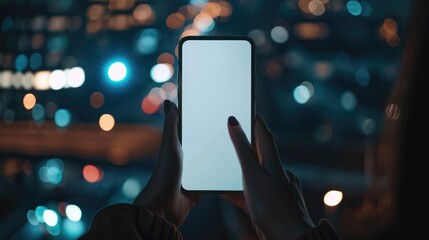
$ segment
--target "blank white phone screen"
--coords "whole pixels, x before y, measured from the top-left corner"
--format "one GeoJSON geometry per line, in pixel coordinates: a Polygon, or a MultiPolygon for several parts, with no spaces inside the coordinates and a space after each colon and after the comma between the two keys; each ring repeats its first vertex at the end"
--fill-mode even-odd
{"type": "Polygon", "coordinates": [[[186,40],[182,46],[182,89],[181,105],[182,123],[183,172],[182,181],[183,188],[190,191],[243,191],[241,168],[227,129],[227,121],[229,116],[235,116],[239,122],[250,142],[251,138],[252,101],[252,46],[247,40],[186,40]]]}

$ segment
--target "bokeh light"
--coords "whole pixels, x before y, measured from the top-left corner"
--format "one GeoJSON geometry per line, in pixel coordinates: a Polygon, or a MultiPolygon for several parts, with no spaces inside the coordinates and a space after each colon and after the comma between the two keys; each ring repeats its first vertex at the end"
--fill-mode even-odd
{"type": "Polygon", "coordinates": [[[355,73],[355,77],[357,84],[363,87],[368,86],[368,85],[370,81],[370,75],[368,71],[366,69],[362,68],[355,73]]]}
{"type": "Polygon", "coordinates": [[[43,219],[44,221],[47,225],[52,227],[57,225],[58,223],[58,217],[57,213],[52,210],[48,209],[43,212],[43,219]]]}
{"type": "Polygon", "coordinates": [[[289,34],[287,30],[282,26],[275,26],[271,31],[271,36],[274,42],[275,41],[277,43],[283,43],[287,41],[289,37],[289,34]]]}
{"type": "Polygon", "coordinates": [[[37,71],[34,77],[34,81],[33,85],[36,90],[48,90],[50,87],[50,71],[37,71]]]}
{"type": "Polygon", "coordinates": [[[49,84],[51,89],[55,90],[59,90],[65,87],[67,80],[65,72],[61,70],[55,70],[50,74],[49,79],[49,84]]]}
{"type": "Polygon", "coordinates": [[[346,91],[341,95],[340,100],[341,105],[344,109],[348,111],[352,111],[356,108],[357,102],[357,100],[354,94],[351,92],[346,91]]]}
{"type": "Polygon", "coordinates": [[[71,114],[69,110],[65,109],[58,109],[55,114],[54,119],[56,126],[61,127],[59,128],[67,127],[71,122],[71,114]]]}
{"type": "Polygon", "coordinates": [[[325,12],[325,7],[323,3],[319,0],[311,0],[308,4],[308,10],[312,15],[316,16],[320,16],[324,14],[325,12]]]}
{"type": "Polygon", "coordinates": [[[45,111],[44,107],[40,104],[36,104],[32,109],[32,116],[34,120],[34,121],[39,122],[43,121],[45,117],[45,111]]]}
{"type": "Polygon", "coordinates": [[[141,107],[144,113],[145,112],[147,114],[152,114],[156,112],[159,108],[158,100],[156,96],[149,94],[142,100],[141,107]]]}
{"type": "Polygon", "coordinates": [[[154,81],[158,83],[162,83],[167,81],[170,80],[173,75],[174,71],[174,70],[171,64],[157,64],[153,66],[150,72],[151,77],[153,80],[154,81]]]}
{"type": "Polygon", "coordinates": [[[72,221],[80,221],[80,220],[82,216],[82,212],[80,208],[76,205],[67,205],[67,207],[65,209],[66,214],[67,218],[71,220],[72,221]]]}
{"type": "Polygon", "coordinates": [[[372,7],[368,2],[362,1],[360,3],[362,7],[362,10],[361,15],[365,17],[369,17],[372,13],[372,7]]]}
{"type": "Polygon", "coordinates": [[[126,77],[127,73],[127,68],[125,64],[121,62],[113,62],[108,68],[108,75],[109,79],[116,82],[118,81],[122,81],[126,77]]]}
{"type": "Polygon", "coordinates": [[[152,28],[150,28],[143,30],[138,36],[138,38],[136,42],[136,48],[139,53],[145,55],[151,54],[155,52],[158,48],[159,42],[161,36],[160,32],[156,29],[152,28]]]}
{"type": "Polygon", "coordinates": [[[169,15],[166,20],[166,24],[169,28],[173,29],[177,29],[181,28],[184,24],[186,19],[185,18],[181,13],[173,13],[169,15]]]}
{"type": "Polygon", "coordinates": [[[85,180],[90,183],[95,183],[101,181],[103,178],[103,173],[101,169],[93,165],[87,164],[89,165],[84,166],[82,173],[85,180]]]}
{"type": "Polygon", "coordinates": [[[93,92],[90,97],[90,103],[92,107],[97,109],[103,106],[105,100],[104,95],[100,92],[93,92]]]}
{"type": "Polygon", "coordinates": [[[36,217],[35,211],[33,210],[28,210],[27,213],[27,219],[30,224],[36,226],[40,223],[39,222],[36,217]]]}
{"type": "Polygon", "coordinates": [[[133,12],[133,16],[137,24],[141,24],[146,25],[153,23],[155,20],[155,13],[152,8],[149,4],[140,4],[135,8],[133,12]]]}
{"type": "Polygon", "coordinates": [[[43,60],[42,55],[38,53],[35,53],[31,55],[30,58],[29,64],[31,69],[34,70],[35,70],[39,69],[42,64],[43,60]]]}
{"type": "Polygon", "coordinates": [[[162,53],[162,55],[161,53],[157,59],[157,63],[166,63],[172,65],[174,65],[175,60],[173,55],[169,53],[162,53]]]}
{"type": "Polygon", "coordinates": [[[199,14],[194,18],[194,22],[193,24],[196,29],[201,32],[205,33],[211,31],[215,27],[215,23],[212,17],[208,14],[204,12],[203,12],[199,14]]]}
{"type": "Polygon", "coordinates": [[[35,215],[37,220],[42,223],[45,223],[43,216],[44,212],[48,209],[44,206],[37,206],[35,209],[35,215]]]}
{"type": "Polygon", "coordinates": [[[42,181],[43,182],[48,184],[57,185],[61,183],[63,179],[63,175],[64,167],[63,163],[60,159],[56,158],[55,158],[48,160],[39,170],[39,177],[42,181]]]}
{"type": "Polygon", "coordinates": [[[122,191],[125,196],[130,199],[134,199],[140,192],[142,188],[142,187],[139,181],[135,178],[128,178],[124,183],[122,186],[122,191]]]}
{"type": "Polygon", "coordinates": [[[36,99],[35,95],[31,93],[27,93],[24,97],[23,100],[23,104],[25,109],[30,110],[34,107],[36,103],[36,99]]]}
{"type": "Polygon", "coordinates": [[[85,228],[86,228],[83,222],[81,221],[79,221],[75,222],[68,219],[64,219],[62,222],[62,226],[63,234],[70,239],[77,239],[85,232],[85,228]]]}
{"type": "Polygon", "coordinates": [[[355,0],[351,0],[347,2],[346,6],[348,11],[351,15],[356,16],[360,15],[362,12],[362,7],[361,3],[355,0]]]}
{"type": "Polygon", "coordinates": [[[361,128],[362,132],[366,135],[370,135],[374,133],[376,129],[376,125],[374,120],[370,118],[366,118],[362,120],[361,124],[361,128]]]}
{"type": "Polygon", "coordinates": [[[267,41],[265,33],[261,30],[257,29],[252,29],[248,34],[249,37],[254,41],[255,45],[255,46],[260,47],[264,45],[267,41]]]}
{"type": "Polygon", "coordinates": [[[161,87],[163,90],[166,96],[166,98],[170,100],[171,101],[175,101],[177,97],[177,86],[173,83],[169,82],[165,82],[161,87]]]}
{"type": "Polygon", "coordinates": [[[67,85],[73,88],[77,88],[82,86],[84,84],[85,80],[85,74],[84,70],[80,67],[74,67],[70,69],[67,74],[67,85]]]}
{"type": "Polygon", "coordinates": [[[332,207],[336,206],[341,202],[343,197],[343,193],[340,191],[334,190],[330,190],[332,191],[328,191],[324,196],[324,201],[325,205],[332,207]]]}
{"type": "Polygon", "coordinates": [[[113,116],[109,114],[104,114],[100,117],[99,121],[99,125],[100,127],[103,131],[108,131],[112,130],[115,124],[115,120],[113,116]]]}
{"type": "Polygon", "coordinates": [[[295,88],[293,92],[293,96],[295,101],[300,104],[305,104],[310,98],[310,92],[308,88],[306,86],[300,85],[295,88]]]}
{"type": "Polygon", "coordinates": [[[22,71],[26,69],[28,64],[28,60],[27,56],[23,54],[20,54],[16,57],[15,62],[15,67],[17,71],[22,71]]]}

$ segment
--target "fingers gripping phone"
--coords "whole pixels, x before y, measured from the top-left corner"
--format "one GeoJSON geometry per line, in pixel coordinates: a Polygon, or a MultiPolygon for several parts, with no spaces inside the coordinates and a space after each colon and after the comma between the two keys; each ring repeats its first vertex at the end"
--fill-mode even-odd
{"type": "Polygon", "coordinates": [[[227,120],[229,116],[236,116],[249,140],[253,145],[253,135],[255,96],[254,91],[255,86],[254,53],[254,45],[251,39],[246,37],[223,37],[193,36],[183,38],[179,44],[179,112],[180,116],[179,135],[183,151],[182,190],[187,191],[212,192],[239,192],[243,189],[241,168],[232,143],[229,137],[227,126],[227,120]]]}

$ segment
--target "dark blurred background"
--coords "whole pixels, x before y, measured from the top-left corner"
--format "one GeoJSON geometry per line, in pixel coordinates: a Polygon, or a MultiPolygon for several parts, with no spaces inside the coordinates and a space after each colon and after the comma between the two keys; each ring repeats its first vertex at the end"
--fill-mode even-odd
{"type": "MultiPolygon", "coordinates": [[[[194,0],[186,1],[92,0],[0,0],[0,239],[75,239],[87,230],[96,211],[109,204],[132,201],[148,181],[159,149],[163,119],[162,103],[165,98],[177,103],[177,45],[180,38],[190,35],[247,35],[256,42],[257,113],[263,117],[274,134],[284,167],[293,171],[301,180],[310,214],[315,222],[322,217],[329,218],[347,237],[346,227],[339,216],[342,210],[359,205],[372,179],[369,169],[374,163],[374,151],[380,134],[387,100],[398,77],[412,1],[304,0],[242,0],[220,1],[194,0]]],[[[244,214],[218,196],[209,195],[204,197],[181,227],[185,239],[252,239],[254,232],[244,214]]]]}

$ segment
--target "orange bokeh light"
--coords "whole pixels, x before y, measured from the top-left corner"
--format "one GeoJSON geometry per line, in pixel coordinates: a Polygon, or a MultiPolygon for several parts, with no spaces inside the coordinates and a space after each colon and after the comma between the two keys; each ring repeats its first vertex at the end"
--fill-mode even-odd
{"type": "Polygon", "coordinates": [[[29,93],[25,95],[23,99],[23,104],[25,108],[25,109],[30,110],[35,106],[36,102],[36,96],[35,98],[34,94],[29,93]]]}
{"type": "Polygon", "coordinates": [[[103,172],[97,167],[93,165],[86,165],[83,169],[82,173],[85,180],[90,183],[93,183],[101,181],[103,177],[103,172]]]}
{"type": "Polygon", "coordinates": [[[166,24],[169,28],[174,29],[178,29],[182,27],[184,25],[185,21],[185,17],[180,13],[173,13],[169,15],[166,20],[166,24]]]}

